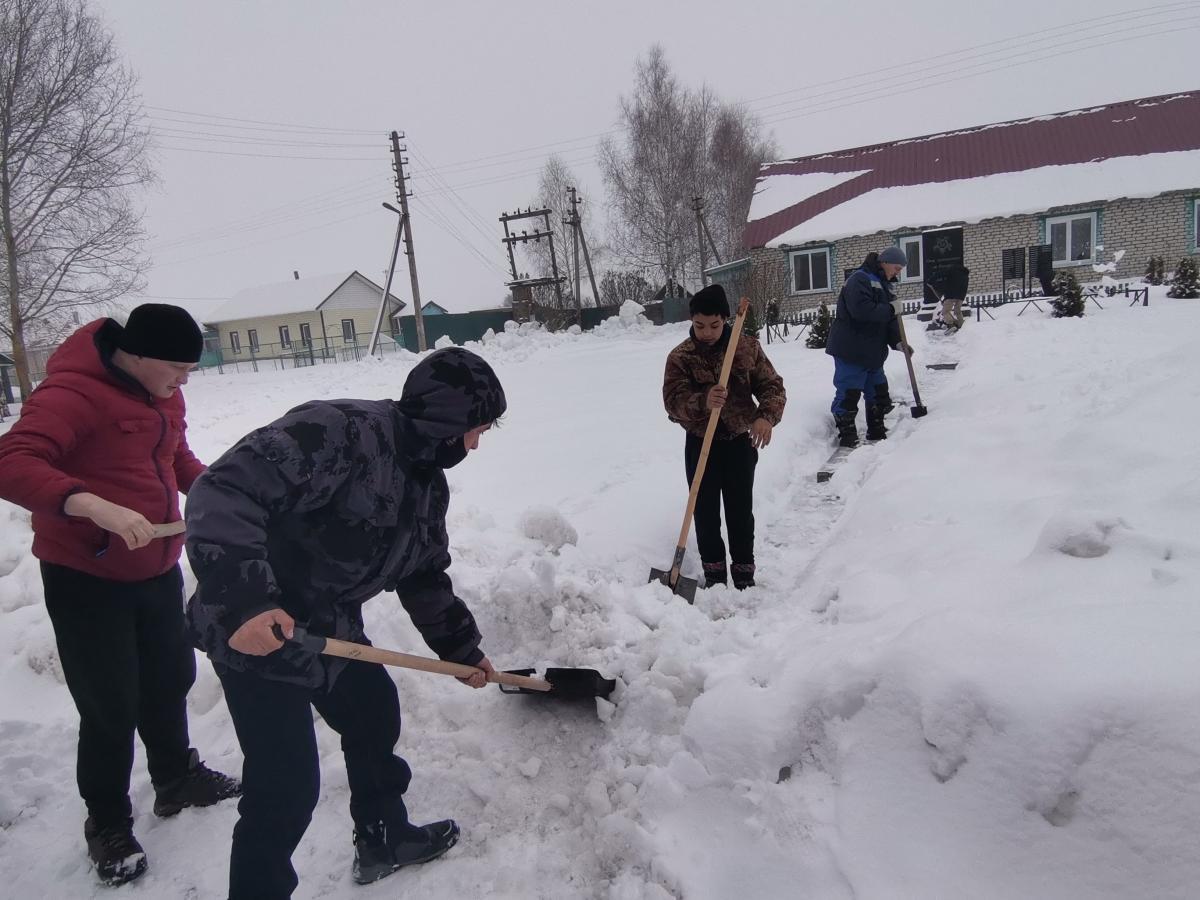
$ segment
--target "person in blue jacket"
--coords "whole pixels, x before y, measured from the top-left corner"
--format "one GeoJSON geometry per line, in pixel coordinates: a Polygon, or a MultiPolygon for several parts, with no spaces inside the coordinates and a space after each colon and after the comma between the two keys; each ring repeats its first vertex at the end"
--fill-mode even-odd
{"type": "Polygon", "coordinates": [[[889,347],[911,354],[912,349],[902,342],[894,304],[894,284],[907,262],[904,250],[893,245],[878,253],[869,253],[861,267],[850,275],[840,293],[835,317],[830,329],[826,352],[834,358],[835,397],[831,407],[842,448],[858,445],[856,422],[859,398],[865,399],[868,440],[881,440],[887,436],[883,418],[893,407],[883,366],[889,347]]]}

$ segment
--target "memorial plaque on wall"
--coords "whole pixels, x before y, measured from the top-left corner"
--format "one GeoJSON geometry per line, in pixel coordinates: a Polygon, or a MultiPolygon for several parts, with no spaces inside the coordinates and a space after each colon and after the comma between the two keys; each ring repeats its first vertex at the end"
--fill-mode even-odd
{"type": "Polygon", "coordinates": [[[962,227],[926,232],[922,235],[922,246],[924,257],[924,291],[926,304],[934,304],[938,302],[938,295],[944,294],[946,281],[951,270],[964,264],[964,244],[962,227]],[[936,295],[930,290],[931,285],[937,290],[936,295]]]}

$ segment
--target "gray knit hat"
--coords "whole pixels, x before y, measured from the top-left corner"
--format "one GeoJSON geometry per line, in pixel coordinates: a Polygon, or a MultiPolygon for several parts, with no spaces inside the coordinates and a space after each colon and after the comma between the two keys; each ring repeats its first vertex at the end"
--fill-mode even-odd
{"type": "Polygon", "coordinates": [[[890,246],[879,253],[878,259],[881,264],[886,264],[907,265],[907,256],[904,250],[897,246],[890,246]]]}

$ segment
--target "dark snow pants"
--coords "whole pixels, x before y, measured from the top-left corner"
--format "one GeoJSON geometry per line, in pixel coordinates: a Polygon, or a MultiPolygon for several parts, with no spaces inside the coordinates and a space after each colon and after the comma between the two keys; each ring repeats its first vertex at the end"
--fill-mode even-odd
{"type": "Polygon", "coordinates": [[[89,815],[101,826],[126,822],[132,817],[129,790],[136,732],[143,738],[151,781],[158,784],[180,778],[187,772],[190,750],[185,698],[197,675],[194,651],[185,634],[181,572],[178,566],[157,577],[139,582],[118,582],[100,578],[67,567],[43,562],[41,568],[47,610],[52,623],[64,677],[80,716],[76,780],[89,815]]]}
{"type": "Polygon", "coordinates": [[[400,707],[395,685],[382,665],[354,661],[341,670],[331,689],[311,689],[221,667],[217,669],[244,758],[239,818],[234,828],[230,864],[229,900],[273,900],[290,897],[299,882],[290,859],[310,823],[320,791],[319,759],[312,708],[340,735],[350,792],[350,812],[356,829],[382,821],[392,830],[408,823],[403,797],[412,776],[407,762],[393,753],[401,731],[400,707]]]}
{"type": "MultiPolygon", "coordinates": [[[[754,566],[754,550],[753,482],[758,455],[747,433],[728,440],[714,439],[698,495],[694,515],[696,538],[702,563],[725,565],[726,546],[721,533],[721,508],[723,500],[729,543],[729,556],[733,566],[754,566]]],[[[703,439],[688,433],[685,444],[685,471],[690,485],[697,467],[703,439]]]]}

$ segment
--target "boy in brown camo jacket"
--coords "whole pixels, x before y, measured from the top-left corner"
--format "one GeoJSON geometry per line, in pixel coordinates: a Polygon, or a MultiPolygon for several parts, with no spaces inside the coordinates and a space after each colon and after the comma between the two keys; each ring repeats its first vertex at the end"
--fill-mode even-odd
{"type": "Polygon", "coordinates": [[[668,417],[685,428],[685,469],[689,485],[695,473],[710,410],[720,409],[720,417],[694,511],[694,524],[707,587],[727,583],[726,547],[721,534],[721,506],[724,502],[733,584],[739,590],[755,585],[753,483],[759,449],[770,444],[773,428],[781,421],[787,395],[782,381],[755,337],[744,334],[739,339],[727,389],[717,385],[724,356],[731,335],[729,302],[721,285],[710,285],[691,297],[692,328],[688,338],[668,354],[662,394],[668,417]]]}

